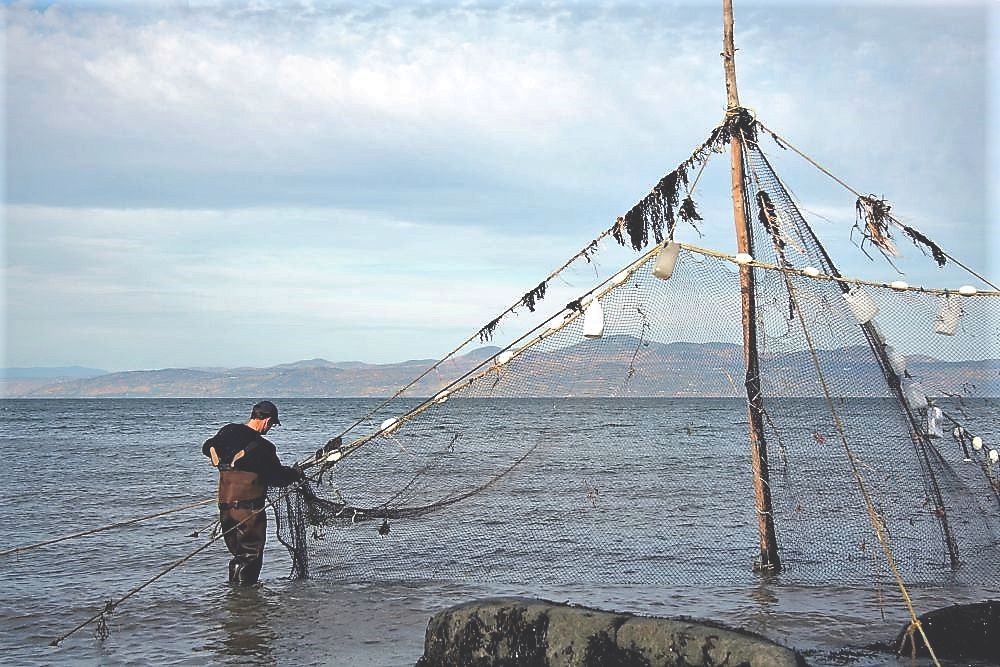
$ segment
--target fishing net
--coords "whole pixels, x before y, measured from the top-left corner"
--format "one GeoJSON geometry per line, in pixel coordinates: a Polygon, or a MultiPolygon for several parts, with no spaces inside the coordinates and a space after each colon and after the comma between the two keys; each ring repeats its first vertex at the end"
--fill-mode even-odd
{"type": "MultiPolygon", "coordinates": [[[[759,387],[763,461],[783,582],[819,585],[882,582],[892,578],[883,541],[906,582],[985,581],[1000,552],[997,403],[1000,392],[1000,352],[996,292],[960,293],[843,280],[755,142],[747,139],[744,156],[753,263],[687,245],[661,243],[503,349],[489,348],[463,368],[454,360],[442,364],[363,422],[365,436],[330,443],[311,459],[311,481],[289,496],[274,492],[279,537],[292,554],[292,576],[493,581],[543,585],[570,582],[723,584],[749,582],[761,553],[757,517],[768,511],[754,491],[753,465],[747,443],[751,415],[746,386],[759,387]],[[743,348],[741,266],[753,275],[753,323],[760,364],[747,376],[743,348]],[[417,571],[411,564],[436,562],[434,571],[417,571]]],[[[668,213],[665,230],[672,237],[674,212],[668,213]]]]}

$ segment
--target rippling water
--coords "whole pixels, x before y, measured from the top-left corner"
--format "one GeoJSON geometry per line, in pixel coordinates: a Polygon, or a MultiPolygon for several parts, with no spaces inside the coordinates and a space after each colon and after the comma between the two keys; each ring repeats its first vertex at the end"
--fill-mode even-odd
{"type": "MultiPolygon", "coordinates": [[[[0,558],[0,661],[12,664],[328,664],[334,660],[360,665],[412,665],[422,652],[423,635],[429,616],[443,607],[491,594],[520,594],[638,613],[709,618],[744,627],[804,651],[812,665],[891,665],[893,658],[856,648],[893,638],[907,617],[892,591],[843,586],[809,587],[745,577],[712,588],[663,584],[635,586],[545,584],[521,586],[412,578],[404,581],[369,581],[348,571],[335,578],[289,581],[287,553],[273,538],[269,540],[261,586],[250,590],[231,589],[225,582],[228,554],[220,541],[122,604],[109,620],[110,637],[99,642],[91,625],[52,648],[50,642],[201,545],[216,511],[209,505],[152,521],[0,558]]],[[[242,420],[253,400],[140,400],[9,400],[0,404],[5,425],[3,497],[0,513],[0,549],[31,543],[205,499],[214,495],[216,474],[200,453],[200,443],[225,422],[242,420]]],[[[280,404],[283,426],[269,434],[286,463],[299,458],[364,414],[372,401],[324,399],[284,399],[280,404]]],[[[997,596],[996,584],[969,587],[916,588],[912,591],[919,611],[997,596]]],[[[437,572],[433,548],[413,552],[415,571],[437,572]]],[[[536,581],[545,581],[546,564],[539,562],[536,581]]],[[[725,409],[741,411],[740,402],[725,409]]]]}

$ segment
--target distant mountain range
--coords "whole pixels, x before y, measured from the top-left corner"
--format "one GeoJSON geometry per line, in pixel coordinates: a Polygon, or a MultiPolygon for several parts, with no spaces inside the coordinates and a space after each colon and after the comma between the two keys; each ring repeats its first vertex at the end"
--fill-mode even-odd
{"type": "MultiPolygon", "coordinates": [[[[106,373],[100,370],[75,367],[56,369],[4,369],[0,386],[8,398],[235,397],[388,397],[432,365],[434,360],[425,359],[386,364],[311,359],[264,368],[186,368],[106,373]]],[[[739,345],[724,343],[672,343],[642,342],[629,336],[612,336],[546,352],[529,350],[509,363],[504,372],[516,374],[516,393],[523,396],[599,396],[628,394],[644,396],[738,396],[743,384],[742,353],[739,345]]],[[[949,392],[972,396],[1000,396],[1000,360],[946,362],[921,355],[907,357],[908,370],[919,380],[929,396],[949,392]]],[[[884,395],[884,383],[865,346],[822,351],[818,354],[828,383],[836,396],[884,395]]],[[[817,395],[818,387],[809,353],[802,351],[762,356],[766,392],[773,395],[802,396],[817,395]]],[[[500,347],[484,347],[447,361],[407,393],[413,396],[432,396],[456,378],[498,355],[500,347]]]]}

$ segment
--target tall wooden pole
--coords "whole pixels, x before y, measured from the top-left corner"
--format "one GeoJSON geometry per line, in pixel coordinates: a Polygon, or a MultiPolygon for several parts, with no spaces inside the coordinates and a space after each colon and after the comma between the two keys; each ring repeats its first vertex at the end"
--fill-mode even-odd
{"type": "MultiPolygon", "coordinates": [[[[754,276],[751,267],[742,264],[739,268],[742,303],[743,347],[746,372],[745,384],[747,395],[751,461],[754,480],[755,500],[760,546],[760,557],[755,567],[761,571],[778,572],[781,568],[774,528],[766,444],[763,428],[763,406],[760,388],[759,363],[756,339],[754,276]]],[[[746,215],[742,136],[735,132],[731,139],[731,158],[732,196],[737,246],[739,252],[753,255],[752,242],[746,215]]],[[[726,80],[728,113],[736,113],[740,106],[736,82],[732,0],[723,0],[724,30],[723,57],[726,80]]]]}

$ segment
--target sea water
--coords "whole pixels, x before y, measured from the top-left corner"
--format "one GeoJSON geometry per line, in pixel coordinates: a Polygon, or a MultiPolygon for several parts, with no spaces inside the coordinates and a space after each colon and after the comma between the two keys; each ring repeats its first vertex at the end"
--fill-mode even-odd
{"type": "MultiPolygon", "coordinates": [[[[220,540],[128,598],[107,618],[109,635],[99,640],[92,623],[54,647],[48,644],[204,545],[217,511],[209,504],[159,518],[0,557],[0,663],[21,665],[76,664],[292,664],[413,665],[421,654],[427,621],[435,611],[487,595],[524,595],[638,614],[706,618],[751,630],[801,650],[813,665],[912,664],[862,647],[891,640],[907,620],[907,613],[892,595],[870,586],[805,586],[783,583],[780,577],[750,578],[739,584],[625,586],[563,583],[506,585],[415,576],[402,581],[318,576],[308,580],[288,580],[288,552],[271,536],[260,587],[238,590],[226,585],[228,554],[220,540]]],[[[242,421],[254,399],[84,399],[76,400],[5,400],[0,405],[4,425],[0,551],[212,499],[217,476],[199,448],[225,422],[242,421]]],[[[283,425],[268,434],[286,463],[299,459],[367,413],[377,401],[344,399],[284,399],[279,402],[283,425]]],[[[995,583],[978,586],[913,589],[918,611],[998,597],[995,583]]],[[[489,412],[505,411],[504,420],[558,419],[559,400],[545,399],[533,414],[530,401],[490,403],[489,412]]],[[[577,437],[600,440],[602,400],[574,401],[575,423],[592,425],[577,437]],[[580,419],[580,410],[593,412],[591,419],[580,419]]],[[[732,419],[717,419],[737,440],[744,402],[714,400],[712,409],[732,412],[732,419]]],[[[436,572],[433,548],[413,551],[410,572],[436,572]]],[[[554,557],[532,564],[524,579],[547,582],[554,557]]],[[[705,494],[725,493],[726,477],[704,473],[705,494]]],[[[673,403],[671,411],[705,414],[695,398],[673,403]]],[[[627,470],[611,471],[607,484],[628,484],[627,470]]],[[[689,465],[705,465],[697,457],[689,465]]]]}

